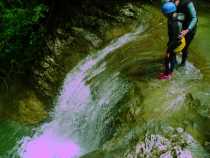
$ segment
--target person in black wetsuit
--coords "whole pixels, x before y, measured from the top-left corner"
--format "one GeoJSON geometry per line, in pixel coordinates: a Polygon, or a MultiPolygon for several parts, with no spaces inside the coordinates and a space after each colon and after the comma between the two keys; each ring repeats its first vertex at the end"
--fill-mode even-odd
{"type": "Polygon", "coordinates": [[[175,4],[176,3],[170,2],[166,2],[168,3],[164,3],[161,9],[164,15],[167,17],[168,21],[168,31],[169,41],[167,45],[168,47],[166,52],[165,63],[165,70],[164,72],[160,74],[159,79],[163,80],[168,79],[170,79],[172,75],[172,73],[176,64],[176,54],[182,51],[186,44],[185,38],[183,36],[181,40],[179,37],[180,35],[183,27],[183,23],[185,19],[184,14],[175,12],[178,10],[175,4]]]}

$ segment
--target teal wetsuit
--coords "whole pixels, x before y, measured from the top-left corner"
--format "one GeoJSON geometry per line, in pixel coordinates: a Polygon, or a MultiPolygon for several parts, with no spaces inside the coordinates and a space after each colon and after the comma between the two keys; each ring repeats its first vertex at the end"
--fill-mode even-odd
{"type": "Polygon", "coordinates": [[[196,10],[194,4],[191,0],[181,0],[179,5],[177,7],[177,12],[179,13],[183,13],[185,16],[186,17],[184,22],[183,23],[183,29],[188,29],[191,31],[189,32],[195,31],[198,19],[197,20],[197,15],[196,10]]]}
{"type": "Polygon", "coordinates": [[[186,41],[186,45],[183,51],[182,52],[182,64],[184,65],[186,61],[188,54],[189,54],[188,49],[191,42],[194,37],[195,33],[196,33],[196,29],[198,20],[196,11],[194,3],[193,4],[192,0],[180,0],[180,4],[177,7],[177,12],[179,13],[183,13],[185,15],[185,19],[183,23],[183,30],[188,29],[189,29],[190,32],[185,36],[186,41]]]}

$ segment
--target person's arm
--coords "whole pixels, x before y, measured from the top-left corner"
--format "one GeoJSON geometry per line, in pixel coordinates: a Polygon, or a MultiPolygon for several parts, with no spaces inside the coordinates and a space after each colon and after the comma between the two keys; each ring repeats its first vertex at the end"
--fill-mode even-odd
{"type": "Polygon", "coordinates": [[[193,2],[190,2],[187,7],[189,11],[189,13],[191,17],[191,21],[188,27],[189,31],[190,31],[194,30],[192,29],[195,28],[198,20],[197,17],[196,9],[195,8],[193,2]]]}
{"type": "Polygon", "coordinates": [[[193,2],[190,2],[187,7],[190,15],[191,17],[191,21],[187,29],[183,30],[180,35],[179,38],[182,38],[183,37],[188,33],[193,30],[194,27],[195,29],[198,20],[197,17],[196,9],[195,8],[193,2]]]}

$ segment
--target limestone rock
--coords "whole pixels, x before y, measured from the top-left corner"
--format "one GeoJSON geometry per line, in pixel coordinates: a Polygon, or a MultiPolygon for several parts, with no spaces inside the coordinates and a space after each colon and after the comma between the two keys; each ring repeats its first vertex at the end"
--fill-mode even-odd
{"type": "Polygon", "coordinates": [[[139,158],[173,158],[174,156],[178,158],[192,158],[192,153],[186,148],[189,146],[196,143],[192,137],[181,128],[177,128],[176,130],[172,128],[169,128],[171,132],[172,135],[163,133],[163,135],[161,134],[156,134],[146,135],[144,139],[137,143],[135,147],[131,150],[129,150],[125,153],[124,157],[126,158],[130,158],[130,157],[134,158],[138,157],[139,158]]]}
{"type": "Polygon", "coordinates": [[[102,41],[97,35],[86,30],[82,28],[74,27],[72,27],[73,34],[80,37],[84,39],[89,43],[95,48],[99,47],[102,42],[102,41]]]}

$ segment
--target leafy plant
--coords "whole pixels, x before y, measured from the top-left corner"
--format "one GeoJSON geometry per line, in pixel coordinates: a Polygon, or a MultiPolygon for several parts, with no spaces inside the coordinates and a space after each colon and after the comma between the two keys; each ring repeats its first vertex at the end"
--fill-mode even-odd
{"type": "MultiPolygon", "coordinates": [[[[17,3],[10,2],[11,4],[9,5],[0,1],[0,21],[1,25],[0,26],[0,63],[1,69],[7,69],[5,70],[11,69],[11,63],[18,65],[14,67],[24,70],[27,64],[29,64],[34,60],[39,57],[40,54],[36,53],[41,51],[41,48],[44,42],[43,41],[45,33],[46,32],[41,22],[43,18],[45,18],[47,10],[48,10],[47,6],[41,3],[31,3],[27,2],[27,6],[23,1],[20,0],[15,2],[17,3]]],[[[14,72],[18,72],[15,69],[14,72]]],[[[0,75],[2,75],[1,72],[0,70],[0,75]]]]}

